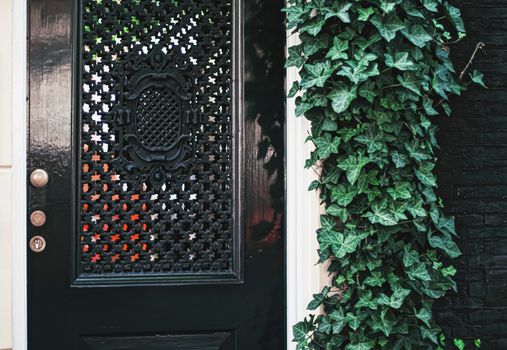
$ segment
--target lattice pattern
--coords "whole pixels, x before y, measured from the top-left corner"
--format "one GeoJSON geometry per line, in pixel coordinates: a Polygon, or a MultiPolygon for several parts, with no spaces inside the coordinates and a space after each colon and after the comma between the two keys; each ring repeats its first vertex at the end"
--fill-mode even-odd
{"type": "MultiPolygon", "coordinates": [[[[79,273],[95,275],[128,273],[134,275],[155,273],[184,274],[231,271],[233,258],[232,195],[232,12],[231,2],[226,0],[82,0],[82,67],[81,82],[82,94],[80,178],[79,273]],[[130,80],[131,73],[124,65],[125,60],[138,56],[140,60],[156,46],[161,47],[174,67],[186,70],[191,77],[194,91],[193,104],[199,107],[200,123],[192,129],[192,143],[195,147],[194,161],[188,167],[168,176],[161,186],[154,187],[143,175],[132,179],[119,164],[123,153],[119,146],[120,129],[115,123],[113,111],[119,100],[121,81],[114,77],[121,75],[130,80]]],[[[146,145],[164,146],[174,141],[178,133],[175,129],[175,109],[180,108],[170,91],[153,89],[144,92],[142,99],[145,104],[141,109],[137,130],[146,145]],[[163,123],[152,118],[152,110],[164,111],[163,123]],[[167,138],[153,137],[164,133],[167,138]]]]}
{"type": "Polygon", "coordinates": [[[175,142],[180,134],[180,104],[174,93],[167,88],[162,90],[154,89],[149,89],[144,92],[139,100],[137,112],[137,130],[142,143],[148,146],[168,147],[175,142]]]}

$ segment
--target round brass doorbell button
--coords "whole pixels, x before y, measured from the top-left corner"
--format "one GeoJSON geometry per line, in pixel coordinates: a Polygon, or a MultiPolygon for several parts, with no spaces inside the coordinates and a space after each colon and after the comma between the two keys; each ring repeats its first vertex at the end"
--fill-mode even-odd
{"type": "Polygon", "coordinates": [[[34,252],[39,253],[45,250],[46,247],[46,243],[45,239],[41,236],[38,235],[31,238],[29,243],[30,249],[34,252]]]}
{"type": "Polygon", "coordinates": [[[45,186],[48,182],[49,178],[48,174],[45,170],[41,169],[35,169],[30,175],[30,183],[35,187],[40,188],[45,186]]]}
{"type": "Polygon", "coordinates": [[[30,221],[33,226],[39,227],[44,225],[46,221],[46,215],[43,211],[37,210],[33,212],[32,212],[30,216],[30,221]]]}

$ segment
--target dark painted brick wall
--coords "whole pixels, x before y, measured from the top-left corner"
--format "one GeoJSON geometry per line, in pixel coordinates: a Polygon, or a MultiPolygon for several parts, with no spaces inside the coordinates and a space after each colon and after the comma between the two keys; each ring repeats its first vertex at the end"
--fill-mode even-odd
{"type": "Polygon", "coordinates": [[[448,213],[456,216],[458,230],[461,236],[459,243],[465,255],[457,262],[459,293],[448,297],[440,306],[439,318],[451,336],[468,338],[477,337],[482,338],[484,350],[507,350],[507,344],[507,0],[468,0],[458,2],[463,11],[469,34],[466,40],[453,48],[452,54],[457,63],[457,69],[461,70],[468,60],[477,42],[481,41],[486,44],[486,51],[478,55],[475,67],[484,72],[489,90],[473,88],[463,96],[453,100],[455,114],[450,118],[441,117],[439,139],[442,146],[439,157],[439,190],[445,201],[448,213]]]}

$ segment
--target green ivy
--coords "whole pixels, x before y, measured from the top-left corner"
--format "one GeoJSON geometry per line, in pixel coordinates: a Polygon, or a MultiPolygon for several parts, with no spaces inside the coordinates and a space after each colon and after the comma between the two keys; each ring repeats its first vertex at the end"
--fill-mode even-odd
{"type": "Polygon", "coordinates": [[[338,349],[353,350],[384,349],[434,349],[440,346],[440,328],[434,323],[432,303],[457,287],[453,277],[457,270],[448,260],[460,256],[453,217],[444,216],[442,201],[436,193],[437,180],[434,172],[437,146],[435,116],[451,114],[450,95],[461,95],[470,81],[484,86],[481,72],[472,71],[465,83],[462,78],[467,73],[480,44],[463,72],[458,75],[450,58],[450,45],[465,37],[465,29],[459,9],[442,0],[290,0],[286,12],[289,31],[299,35],[300,43],[289,48],[286,66],[299,68],[300,78],[290,90],[289,97],[296,97],[296,114],[311,121],[312,128],[308,140],[314,143],[315,149],[305,166],[310,167],[320,163],[320,178],[310,185],[310,190],[319,190],[326,212],[321,218],[321,226],[317,233],[320,262],[328,262],[332,283],[315,296],[307,308],[323,310],[294,326],[294,338],[298,349],[338,349]]]}

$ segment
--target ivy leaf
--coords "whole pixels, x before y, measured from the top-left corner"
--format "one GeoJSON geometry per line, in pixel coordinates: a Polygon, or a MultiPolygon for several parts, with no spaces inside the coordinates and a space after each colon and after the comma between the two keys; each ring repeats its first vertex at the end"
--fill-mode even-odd
{"type": "Polygon", "coordinates": [[[429,98],[427,98],[427,97],[423,99],[423,107],[426,113],[431,116],[434,115],[438,115],[438,112],[434,109],[433,105],[433,101],[429,98]]]}
{"type": "Polygon", "coordinates": [[[314,107],[313,104],[307,102],[303,102],[300,98],[297,98],[296,101],[296,107],[295,112],[297,117],[301,116],[314,107]]]}
{"type": "Polygon", "coordinates": [[[407,209],[414,218],[422,217],[426,217],[427,216],[427,212],[426,211],[423,207],[423,201],[420,199],[416,201],[411,203],[411,204],[407,209]]]}
{"type": "Polygon", "coordinates": [[[372,103],[374,101],[377,96],[377,92],[375,89],[375,84],[371,82],[366,82],[360,86],[359,90],[359,94],[360,96],[365,98],[368,102],[372,103]]]}
{"type": "Polygon", "coordinates": [[[397,79],[403,87],[415,93],[420,96],[421,95],[420,88],[419,86],[420,82],[413,73],[409,72],[404,72],[403,76],[397,75],[397,79]]]}
{"type": "Polygon", "coordinates": [[[333,332],[335,333],[339,333],[345,327],[346,323],[346,321],[344,313],[342,309],[340,307],[340,309],[332,311],[329,315],[330,317],[333,321],[333,332]]]}
{"type": "Polygon", "coordinates": [[[406,182],[401,182],[396,184],[394,188],[389,188],[386,190],[389,195],[395,200],[400,199],[409,199],[412,197],[411,192],[411,187],[410,183],[406,182]]]}
{"type": "Polygon", "coordinates": [[[336,220],[332,217],[325,215],[321,215],[320,217],[320,221],[321,229],[324,231],[334,230],[336,222],[336,220]]]}
{"type": "Polygon", "coordinates": [[[317,180],[313,180],[309,186],[308,189],[308,191],[312,191],[318,189],[320,185],[320,182],[317,180]]]}
{"type": "Polygon", "coordinates": [[[395,343],[394,342],[393,350],[411,350],[413,349],[412,345],[413,343],[412,338],[411,338],[407,336],[399,336],[395,343]]]}
{"type": "Polygon", "coordinates": [[[485,88],[487,88],[483,80],[484,74],[476,70],[474,70],[469,74],[472,81],[473,82],[485,88]]]}
{"type": "Polygon", "coordinates": [[[287,21],[288,21],[287,25],[288,29],[290,29],[296,26],[300,23],[302,22],[302,18],[301,18],[305,12],[305,11],[302,7],[298,6],[290,6],[283,9],[281,10],[287,14],[287,21]]]}
{"type": "Polygon", "coordinates": [[[344,236],[344,237],[343,241],[339,242],[338,245],[333,246],[331,247],[334,255],[338,258],[340,258],[344,257],[347,253],[352,253],[356,250],[358,245],[361,240],[361,238],[362,237],[349,234],[350,235],[344,236]]]}
{"type": "Polygon", "coordinates": [[[461,17],[461,11],[457,8],[451,5],[447,2],[444,2],[444,8],[447,16],[449,20],[455,27],[457,31],[463,33],[466,31],[465,28],[463,21],[461,17]]]}
{"type": "Polygon", "coordinates": [[[396,221],[397,220],[406,220],[408,219],[405,213],[407,209],[407,202],[406,202],[396,201],[398,202],[393,202],[390,207],[392,213],[396,221]]]}
{"type": "Polygon", "coordinates": [[[425,17],[422,12],[417,9],[412,2],[408,2],[404,1],[401,5],[402,7],[408,15],[416,18],[425,19],[425,17]]]}
{"type": "Polygon", "coordinates": [[[318,326],[318,332],[320,332],[324,334],[331,334],[332,330],[332,326],[331,323],[329,323],[328,317],[322,317],[321,322],[318,326]]]}
{"type": "Polygon", "coordinates": [[[352,7],[352,3],[344,3],[334,2],[331,6],[325,7],[323,10],[326,19],[333,17],[338,17],[342,22],[346,23],[350,23],[349,9],[352,7]]]}
{"type": "Polygon", "coordinates": [[[319,50],[324,49],[328,47],[329,39],[329,35],[321,35],[313,37],[305,33],[300,34],[300,38],[303,43],[303,47],[302,51],[305,56],[311,56],[318,52],[319,50]]]}
{"type": "Polygon", "coordinates": [[[445,296],[445,290],[441,290],[439,287],[438,289],[432,288],[423,288],[423,293],[431,298],[436,299],[441,298],[444,294],[445,296]]]}
{"type": "Polygon", "coordinates": [[[400,153],[397,151],[392,151],[391,154],[391,158],[397,169],[398,168],[402,168],[406,165],[407,165],[409,160],[407,156],[404,154],[400,153]]]}
{"type": "Polygon", "coordinates": [[[428,240],[430,245],[434,248],[438,248],[444,251],[450,258],[455,258],[461,255],[461,252],[456,243],[449,236],[443,235],[431,235],[428,240]]]}
{"type": "Polygon", "coordinates": [[[424,281],[430,281],[431,279],[426,266],[423,262],[418,262],[410,267],[407,271],[407,276],[408,274],[409,278],[413,280],[418,279],[424,281]]]}
{"type": "Polygon", "coordinates": [[[464,350],[465,348],[465,344],[464,340],[460,339],[453,339],[453,343],[455,347],[459,350],[464,350]]]}
{"type": "Polygon", "coordinates": [[[357,86],[352,86],[354,87],[349,88],[341,81],[336,88],[327,96],[331,101],[331,105],[333,109],[336,113],[342,113],[347,110],[351,103],[357,96],[356,92],[357,90],[357,86]]]}
{"type": "Polygon", "coordinates": [[[430,163],[424,163],[419,167],[420,168],[415,170],[415,174],[417,178],[421,181],[422,184],[428,187],[436,187],[436,180],[435,176],[432,172],[434,165],[430,163]]]}
{"type": "Polygon", "coordinates": [[[418,329],[420,329],[421,335],[423,339],[429,339],[434,343],[438,345],[438,342],[437,337],[440,331],[441,330],[427,327],[423,326],[422,326],[418,329]]]}
{"type": "Polygon", "coordinates": [[[447,234],[456,235],[455,222],[455,221],[454,217],[446,217],[444,216],[439,218],[437,222],[435,224],[436,226],[442,233],[447,234]]]}
{"type": "Polygon", "coordinates": [[[419,163],[425,160],[427,160],[431,158],[427,151],[422,148],[418,141],[413,142],[405,144],[405,147],[409,154],[410,158],[414,159],[415,160],[419,163]]]}
{"type": "Polygon", "coordinates": [[[362,216],[369,219],[372,224],[380,224],[384,226],[393,226],[397,224],[398,220],[390,213],[384,210],[382,205],[375,204],[371,206],[372,212],[368,212],[362,216]]]}
{"type": "Polygon", "coordinates": [[[372,126],[368,126],[366,133],[360,135],[354,138],[357,142],[364,144],[367,148],[367,152],[371,154],[372,153],[379,151],[384,147],[384,143],[382,142],[383,136],[383,132],[372,126]]]}
{"type": "Polygon", "coordinates": [[[372,341],[369,342],[353,343],[348,344],[345,348],[345,350],[370,350],[374,348],[375,343],[372,341]]]}
{"type": "Polygon", "coordinates": [[[329,292],[329,287],[324,287],[322,291],[320,293],[314,294],[313,295],[313,300],[308,304],[307,309],[310,310],[314,310],[318,308],[324,301],[326,299],[327,295],[329,292]]]}
{"type": "Polygon", "coordinates": [[[295,81],[294,81],[292,86],[288,94],[288,98],[291,98],[295,96],[299,90],[300,89],[300,85],[299,82],[295,81]]]}
{"type": "Polygon", "coordinates": [[[343,234],[333,229],[328,229],[320,232],[318,236],[318,240],[320,244],[320,248],[321,250],[325,250],[334,244],[338,244],[343,241],[343,234]]]}
{"type": "Polygon", "coordinates": [[[381,1],[380,7],[384,13],[391,13],[396,7],[400,1],[395,2],[389,1],[391,2],[385,1],[381,1]]]}
{"type": "Polygon", "coordinates": [[[349,326],[350,328],[354,330],[354,331],[358,329],[360,325],[360,318],[361,317],[357,316],[351,312],[348,312],[345,317],[346,322],[349,326]]]}
{"type": "Polygon", "coordinates": [[[404,23],[399,19],[395,13],[391,13],[385,17],[379,16],[381,15],[376,15],[371,19],[371,23],[376,27],[380,34],[385,40],[389,42],[395,38],[397,32],[405,28],[404,23]]]}
{"type": "Polygon", "coordinates": [[[353,43],[358,46],[361,50],[365,50],[372,45],[376,43],[382,39],[381,35],[378,33],[374,33],[367,39],[363,37],[356,38],[353,43]]]}
{"type": "Polygon", "coordinates": [[[422,48],[429,42],[433,39],[431,35],[426,32],[424,28],[420,25],[415,25],[409,28],[409,30],[405,28],[405,29],[401,31],[402,35],[403,35],[411,42],[418,47],[422,48]]]}
{"type": "Polygon", "coordinates": [[[342,206],[346,206],[352,202],[354,198],[357,194],[357,190],[356,190],[352,188],[347,188],[343,185],[340,184],[332,190],[331,199],[338,204],[342,206]]]}
{"type": "Polygon", "coordinates": [[[364,155],[358,154],[360,155],[351,155],[344,160],[338,163],[338,167],[346,172],[347,179],[352,186],[357,180],[363,167],[370,162],[369,158],[362,156],[364,155]]]}
{"type": "Polygon", "coordinates": [[[415,250],[411,250],[407,245],[404,248],[403,261],[403,265],[406,267],[410,267],[416,263],[419,262],[419,255],[415,250]]]}
{"type": "Polygon", "coordinates": [[[369,67],[365,65],[358,64],[353,67],[344,66],[341,70],[337,72],[337,75],[346,77],[355,84],[368,80],[369,78],[380,74],[378,68],[378,64],[375,63],[369,67]]]}
{"type": "Polygon", "coordinates": [[[377,304],[375,299],[372,299],[372,292],[373,291],[369,290],[360,295],[360,297],[358,301],[354,306],[354,308],[358,309],[363,308],[368,308],[374,310],[378,309],[377,308],[377,304]]]}
{"type": "Polygon", "coordinates": [[[322,122],[321,126],[322,130],[326,131],[330,131],[334,132],[338,130],[338,126],[336,122],[336,121],[326,117],[327,118],[322,118],[322,122]]]}
{"type": "Polygon", "coordinates": [[[320,19],[315,19],[309,23],[301,27],[300,30],[301,33],[307,32],[309,34],[313,36],[315,36],[321,32],[322,28],[326,21],[326,20],[322,18],[320,19]]]}
{"type": "Polygon", "coordinates": [[[443,276],[446,277],[450,277],[455,275],[457,271],[455,267],[451,265],[447,267],[442,269],[441,271],[443,276]]]}
{"type": "Polygon", "coordinates": [[[298,46],[293,46],[288,48],[288,57],[286,61],[285,66],[286,68],[290,67],[294,67],[301,68],[304,63],[306,59],[303,55],[303,49],[301,45],[296,45],[298,46]]]}
{"type": "Polygon", "coordinates": [[[369,276],[364,280],[364,284],[374,287],[375,286],[381,287],[383,284],[386,280],[385,279],[380,272],[374,271],[376,272],[372,272],[371,276],[369,276]]]}
{"type": "Polygon", "coordinates": [[[421,2],[426,9],[432,12],[438,12],[438,1],[436,0],[421,0],[421,2]]]}
{"type": "Polygon", "coordinates": [[[422,307],[415,315],[416,317],[424,323],[427,327],[431,328],[430,321],[432,317],[432,310],[425,307],[422,307]]]}
{"type": "Polygon", "coordinates": [[[316,150],[320,159],[325,159],[329,157],[333,153],[338,153],[338,146],[340,145],[341,139],[337,137],[332,138],[331,134],[326,133],[322,136],[314,139],[313,141],[316,147],[316,150]]]}
{"type": "Polygon", "coordinates": [[[358,15],[358,20],[361,21],[367,21],[370,17],[372,15],[376,12],[374,10],[372,7],[369,7],[365,8],[359,8],[357,9],[358,15]]]}
{"type": "Polygon", "coordinates": [[[343,258],[346,254],[352,253],[356,250],[359,243],[363,237],[350,234],[344,235],[343,233],[335,231],[326,231],[321,233],[318,237],[321,249],[324,250],[329,247],[337,259],[338,258],[343,258]]]}
{"type": "Polygon", "coordinates": [[[310,322],[304,321],[302,321],[297,323],[297,324],[293,326],[293,334],[294,338],[293,341],[299,342],[305,339],[306,339],[307,334],[312,330],[312,326],[310,322]]]}
{"type": "Polygon", "coordinates": [[[409,58],[409,53],[407,52],[399,52],[395,53],[394,57],[390,54],[386,53],[385,56],[385,62],[388,67],[395,68],[402,71],[415,70],[416,66],[413,61],[409,58]]]}
{"type": "Polygon", "coordinates": [[[326,55],[326,58],[330,58],[331,60],[348,59],[348,56],[346,52],[349,48],[349,42],[345,40],[342,40],[338,37],[334,37],[333,40],[333,45],[326,55]]]}
{"type": "Polygon", "coordinates": [[[387,338],[393,332],[393,328],[397,321],[393,316],[392,314],[388,312],[388,309],[383,309],[380,314],[380,316],[376,315],[373,315],[372,320],[373,322],[372,329],[376,331],[381,331],[387,338]]]}
{"type": "Polygon", "coordinates": [[[333,216],[338,217],[342,222],[346,221],[349,215],[347,209],[342,206],[336,205],[337,204],[333,204],[329,206],[328,206],[326,210],[326,213],[333,216]]]}
{"type": "Polygon", "coordinates": [[[389,297],[383,293],[381,293],[378,299],[378,304],[383,305],[385,305],[395,309],[399,309],[402,305],[406,297],[410,294],[410,290],[398,286],[393,290],[393,294],[389,297]]]}
{"type": "Polygon", "coordinates": [[[315,64],[311,65],[312,64],[305,64],[304,68],[306,72],[303,72],[300,84],[303,88],[307,89],[314,86],[323,87],[325,82],[331,76],[332,72],[330,63],[326,61],[327,62],[319,62],[315,64]]]}

